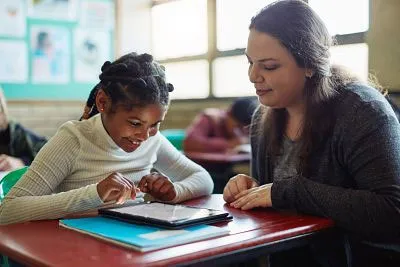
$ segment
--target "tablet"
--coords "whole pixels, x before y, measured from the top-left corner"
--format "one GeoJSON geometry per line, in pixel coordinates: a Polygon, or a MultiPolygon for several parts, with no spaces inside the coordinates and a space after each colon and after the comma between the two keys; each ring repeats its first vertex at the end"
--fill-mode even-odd
{"type": "Polygon", "coordinates": [[[175,229],[198,224],[206,224],[230,220],[233,218],[229,213],[224,211],[205,208],[191,207],[192,206],[167,204],[158,202],[146,202],[126,207],[99,209],[99,215],[109,217],[116,219],[134,223],[147,224],[170,229],[175,229]]]}

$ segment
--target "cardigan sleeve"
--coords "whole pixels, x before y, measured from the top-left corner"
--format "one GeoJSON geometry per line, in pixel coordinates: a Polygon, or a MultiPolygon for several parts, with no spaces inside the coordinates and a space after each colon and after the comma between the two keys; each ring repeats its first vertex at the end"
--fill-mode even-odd
{"type": "Polygon", "coordinates": [[[387,102],[378,98],[371,101],[359,103],[339,117],[333,136],[335,145],[342,150],[343,166],[352,178],[354,185],[350,188],[322,184],[300,176],[274,182],[272,189],[272,202],[274,207],[281,208],[293,208],[301,212],[332,218],[338,226],[357,234],[375,239],[384,239],[400,238],[400,126],[393,112],[387,102]]]}

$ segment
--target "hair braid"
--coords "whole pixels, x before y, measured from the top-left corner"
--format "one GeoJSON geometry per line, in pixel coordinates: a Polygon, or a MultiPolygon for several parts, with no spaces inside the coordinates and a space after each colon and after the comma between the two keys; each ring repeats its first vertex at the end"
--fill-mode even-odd
{"type": "Polygon", "coordinates": [[[96,110],[96,114],[98,112],[95,103],[96,96],[98,91],[100,87],[100,83],[99,83],[92,89],[86,102],[86,104],[84,108],[84,111],[80,119],[80,120],[84,120],[89,118],[94,115],[92,111],[96,110]]]}

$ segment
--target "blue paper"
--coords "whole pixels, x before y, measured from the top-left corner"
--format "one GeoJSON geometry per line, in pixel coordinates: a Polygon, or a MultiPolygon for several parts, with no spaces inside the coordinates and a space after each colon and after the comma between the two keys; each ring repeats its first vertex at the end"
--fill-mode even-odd
{"type": "Polygon", "coordinates": [[[177,230],[169,230],[152,226],[134,224],[103,217],[89,217],[91,218],[68,219],[60,220],[60,225],[67,228],[92,235],[116,243],[133,248],[140,251],[148,251],[196,241],[222,235],[229,233],[228,229],[218,227],[209,225],[196,225],[177,230]]]}

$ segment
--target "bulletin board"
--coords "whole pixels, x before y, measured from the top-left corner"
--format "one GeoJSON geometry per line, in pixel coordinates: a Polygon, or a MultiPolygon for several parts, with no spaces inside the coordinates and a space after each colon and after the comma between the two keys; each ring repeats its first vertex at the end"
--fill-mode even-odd
{"type": "Polygon", "coordinates": [[[85,100],[93,86],[98,83],[98,77],[102,64],[107,60],[114,60],[115,5],[113,0],[0,0],[0,7],[0,85],[3,89],[7,100],[85,100]]]}

